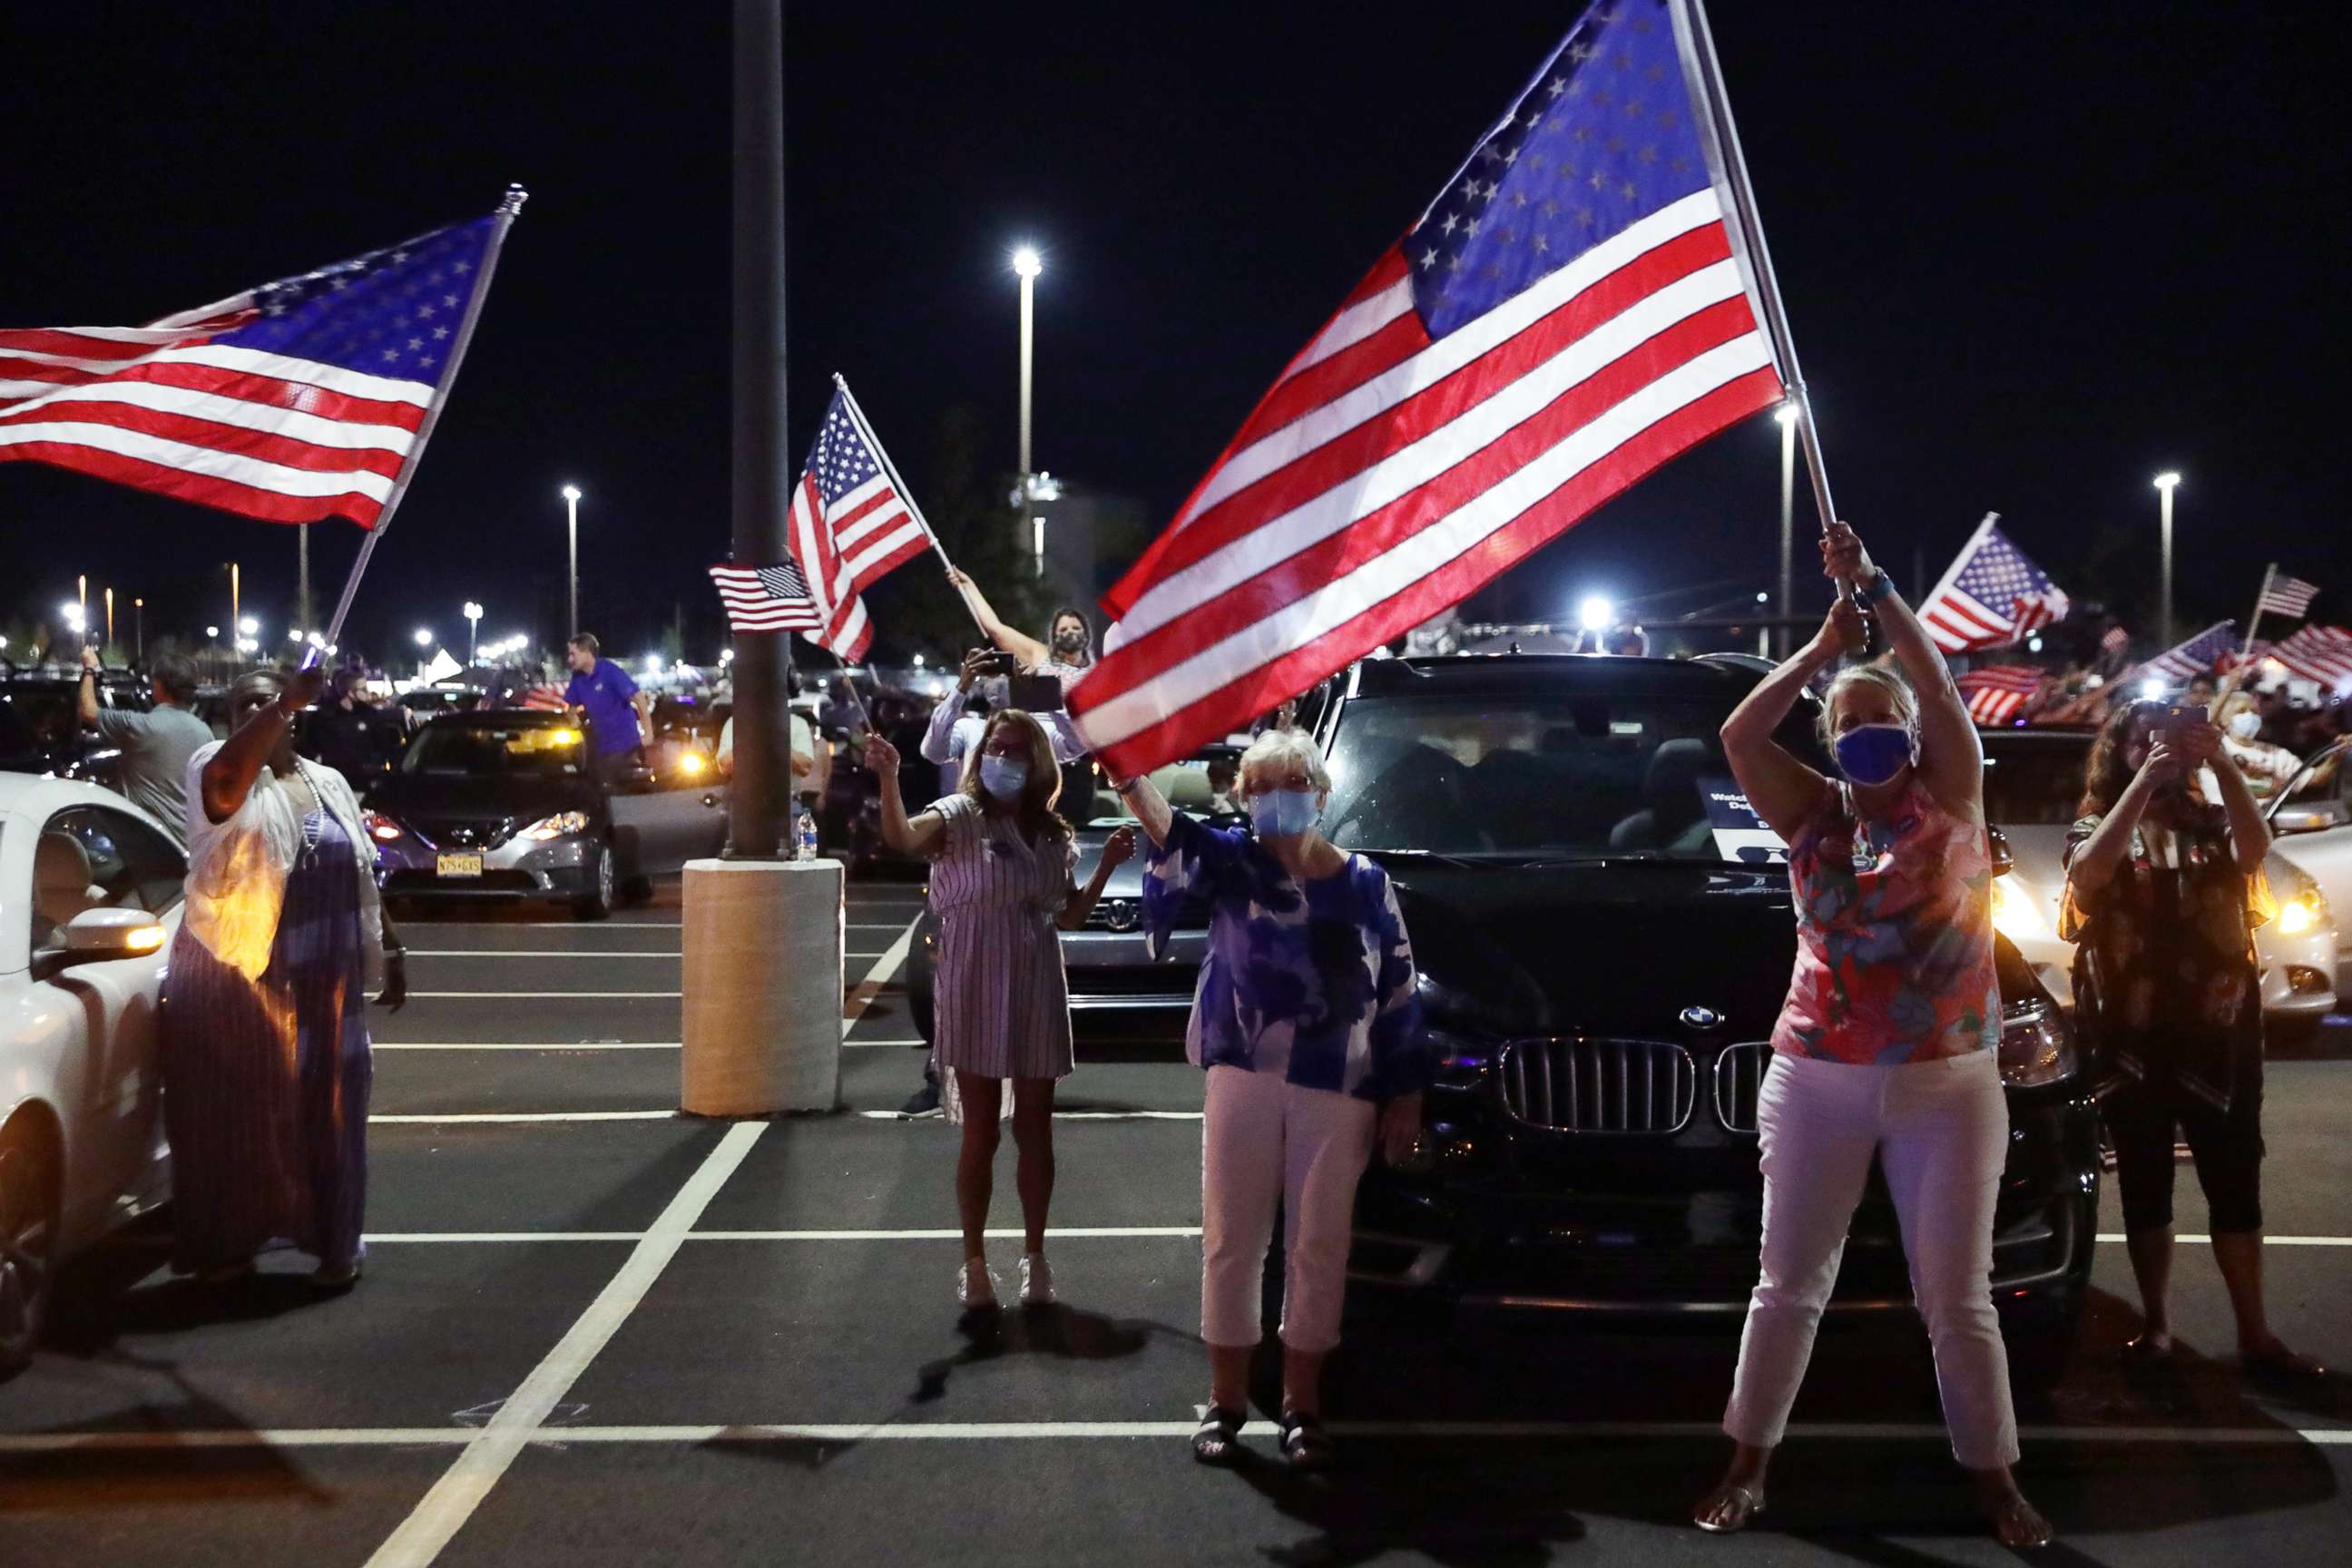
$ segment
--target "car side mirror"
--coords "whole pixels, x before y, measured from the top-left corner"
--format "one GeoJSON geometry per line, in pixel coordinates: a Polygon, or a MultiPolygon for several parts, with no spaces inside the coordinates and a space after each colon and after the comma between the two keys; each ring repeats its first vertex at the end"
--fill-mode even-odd
{"type": "Polygon", "coordinates": [[[2321,831],[2342,826],[2346,819],[2342,808],[2334,801],[2283,805],[2276,810],[2270,820],[2273,831],[2280,834],[2294,834],[2321,831]]]}
{"type": "Polygon", "coordinates": [[[1989,826],[1990,852],[1992,874],[1997,878],[2011,873],[2014,868],[2013,853],[2006,837],[1998,826],[1989,826]]]}
{"type": "Polygon", "coordinates": [[[73,917],[63,929],[61,946],[38,954],[43,977],[79,964],[148,957],[161,951],[165,940],[164,927],[154,915],[144,910],[103,907],[86,910],[73,917]]]}

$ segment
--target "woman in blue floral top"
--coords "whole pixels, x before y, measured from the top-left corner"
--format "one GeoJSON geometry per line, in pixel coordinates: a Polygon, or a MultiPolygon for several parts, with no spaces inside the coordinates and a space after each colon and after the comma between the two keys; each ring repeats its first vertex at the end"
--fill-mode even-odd
{"type": "Polygon", "coordinates": [[[1277,1204],[1286,1216],[1281,1451],[1296,1468],[1328,1464],[1331,1448],[1319,1417],[1322,1362],[1337,1343],[1355,1188],[1378,1141],[1391,1162],[1404,1157],[1421,1131],[1422,1094],[1434,1066],[1418,1026],[1412,952],[1391,884],[1379,866],[1335,848],[1316,826],[1331,786],[1319,752],[1301,731],[1277,729],[1261,737],[1242,758],[1240,784],[1255,831],[1219,830],[1174,812],[1147,779],[1118,785],[1153,842],[1143,904],[1153,943],[1164,942],[1182,902],[1202,897],[1213,905],[1209,941],[1188,1029],[1188,1058],[1204,1068],[1202,1333],[1212,1359],[1212,1404],[1192,1442],[1197,1459],[1225,1464],[1239,1458],[1249,1362],[1260,1337],[1260,1281],[1277,1204]]]}

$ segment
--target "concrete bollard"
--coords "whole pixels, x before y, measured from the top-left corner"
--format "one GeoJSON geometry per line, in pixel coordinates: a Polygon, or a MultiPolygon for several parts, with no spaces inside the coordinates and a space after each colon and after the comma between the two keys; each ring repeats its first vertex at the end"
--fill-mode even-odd
{"type": "Polygon", "coordinates": [[[839,861],[740,861],[711,858],[688,861],[684,867],[681,1110],[702,1116],[746,1116],[793,1110],[831,1110],[838,1107],[844,982],[844,868],[839,861]]]}

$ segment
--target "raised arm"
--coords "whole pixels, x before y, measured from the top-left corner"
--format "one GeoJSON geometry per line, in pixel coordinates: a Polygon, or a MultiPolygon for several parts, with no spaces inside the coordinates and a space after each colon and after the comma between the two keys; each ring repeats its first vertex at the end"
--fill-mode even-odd
{"type": "Polygon", "coordinates": [[[278,698],[247,719],[204,766],[202,773],[203,804],[210,822],[226,822],[242,809],[260,769],[277,750],[297,713],[315,700],[323,682],[324,669],[311,667],[288,674],[278,698]]]}
{"type": "Polygon", "coordinates": [[[1146,775],[1139,775],[1131,779],[1116,784],[1114,788],[1136,816],[1139,824],[1155,847],[1164,847],[1173,821],[1173,812],[1166,799],[1146,775]]]}
{"type": "Polygon", "coordinates": [[[2217,779],[2230,826],[2233,858],[2242,874],[2251,877],[2262,868],[2273,842],[2270,828],[2246,779],[2225,752],[2221,730],[2210,723],[2183,727],[2168,733],[2186,756],[2188,768],[2210,767],[2217,779]]]}
{"type": "Polygon", "coordinates": [[[1759,682],[1727,720],[1720,732],[1734,775],[1759,816],[1784,840],[1793,841],[1799,829],[1819,810],[1832,785],[1825,777],[1781,747],[1773,737],[1810,679],[1839,658],[1847,636],[1861,632],[1860,615],[1841,596],[1811,640],[1759,682]]]}
{"type": "Polygon", "coordinates": [[[940,812],[929,810],[909,820],[901,796],[898,778],[900,757],[890,742],[877,734],[869,736],[865,744],[865,763],[877,775],[882,836],[884,845],[895,853],[919,858],[928,857],[943,842],[948,826],[940,812]]]}
{"type": "Polygon", "coordinates": [[[2182,752],[2172,745],[2168,736],[2158,735],[2135,777],[2068,861],[2067,877],[2076,892],[2083,894],[2095,893],[2111,882],[2128,854],[2137,827],[2158,790],[2183,778],[2187,764],[2182,752]]]}
{"type": "Polygon", "coordinates": [[[1068,889],[1064,907],[1057,916],[1056,924],[1064,931],[1081,931],[1114,870],[1132,858],[1136,848],[1136,834],[1132,827],[1122,827],[1110,834],[1088,883],[1082,889],[1073,883],[1068,889]]]}
{"type": "Polygon", "coordinates": [[[1873,561],[1848,524],[1834,522],[1821,541],[1825,574],[1854,583],[1886,634],[1888,642],[1917,697],[1920,710],[1921,773],[1931,793],[1946,809],[1981,817],[1983,756],[1980,738],[1956,686],[1948,662],[1909,605],[1873,561]]]}
{"type": "Polygon", "coordinates": [[[998,648],[1013,654],[1025,673],[1031,672],[1051,660],[1051,652],[1044,643],[1012,627],[1001,619],[973,580],[960,569],[950,567],[947,574],[971,608],[984,633],[998,648]]]}
{"type": "Polygon", "coordinates": [[[98,651],[85,644],[81,651],[82,672],[79,682],[78,712],[80,725],[86,729],[96,729],[100,722],[100,710],[97,692],[96,675],[100,664],[98,651]]]}

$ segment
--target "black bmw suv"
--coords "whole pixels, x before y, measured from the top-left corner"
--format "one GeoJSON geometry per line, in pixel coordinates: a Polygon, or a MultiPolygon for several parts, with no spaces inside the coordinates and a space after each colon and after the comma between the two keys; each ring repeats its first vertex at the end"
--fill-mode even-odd
{"type": "MultiPolygon", "coordinates": [[[[1360,1191],[1351,1278],[1468,1305],[1627,1314],[1740,1313],[1757,1278],[1761,1194],[1756,1121],[1757,1091],[1794,958],[1795,923],[1782,850],[1737,790],[1717,729],[1759,677],[1753,664],[1605,658],[1507,657],[1368,661],[1350,671],[1317,727],[1335,784],[1324,826],[1338,847],[1375,858],[1394,877],[1419,966],[1427,1022],[1444,1055],[1420,1150],[1400,1171],[1376,1164],[1360,1191]]],[[[2059,1363],[2088,1282],[2099,1182],[2094,1108],[2064,1018],[2004,938],[1997,944],[2012,1137],[1998,1208],[1993,1277],[1996,1300],[2059,1363]]],[[[1832,1296],[1832,1312],[1911,1307],[1892,1202],[1874,1171],[1832,1296]]],[[[1825,769],[1803,704],[1780,742],[1825,769]]]]}

